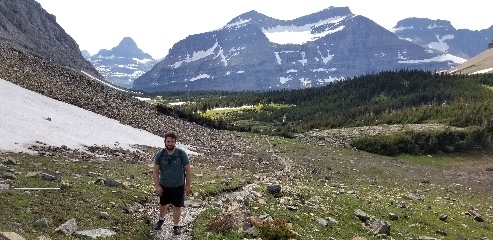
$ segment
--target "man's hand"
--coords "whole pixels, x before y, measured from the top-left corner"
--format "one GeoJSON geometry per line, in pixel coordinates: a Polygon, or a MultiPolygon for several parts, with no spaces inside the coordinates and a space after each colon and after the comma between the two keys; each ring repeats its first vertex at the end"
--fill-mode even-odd
{"type": "Polygon", "coordinates": [[[155,190],[155,194],[158,196],[162,196],[163,192],[163,190],[161,186],[156,186],[155,190]]]}
{"type": "Polygon", "coordinates": [[[185,185],[185,195],[189,196],[191,193],[191,186],[187,185],[186,187],[185,185]]]}

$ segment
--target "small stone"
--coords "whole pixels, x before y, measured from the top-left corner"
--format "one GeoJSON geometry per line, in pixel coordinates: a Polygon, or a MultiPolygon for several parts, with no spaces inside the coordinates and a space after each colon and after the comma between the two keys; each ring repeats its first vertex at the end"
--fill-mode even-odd
{"type": "Polygon", "coordinates": [[[48,220],[46,218],[42,218],[37,220],[36,220],[34,224],[37,227],[48,227],[48,220]]]}
{"type": "Polygon", "coordinates": [[[107,219],[109,218],[109,214],[106,212],[100,212],[99,215],[100,218],[107,219]]]}
{"type": "Polygon", "coordinates": [[[484,220],[480,215],[476,215],[473,217],[473,221],[474,220],[477,222],[484,222],[484,220]]]}
{"type": "Polygon", "coordinates": [[[444,230],[440,229],[436,231],[436,233],[442,235],[443,236],[447,236],[447,234],[444,230]]]}
{"type": "Polygon", "coordinates": [[[398,215],[397,215],[393,213],[389,213],[389,219],[394,221],[397,220],[398,220],[398,215]]]}

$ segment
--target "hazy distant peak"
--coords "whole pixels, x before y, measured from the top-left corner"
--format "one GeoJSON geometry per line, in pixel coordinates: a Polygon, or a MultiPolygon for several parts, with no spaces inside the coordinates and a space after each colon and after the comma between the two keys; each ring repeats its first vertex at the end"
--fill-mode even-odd
{"type": "Polygon", "coordinates": [[[422,28],[438,27],[442,27],[453,28],[453,27],[450,21],[446,20],[439,20],[441,19],[434,20],[426,18],[419,18],[414,17],[410,18],[407,18],[399,21],[395,27],[393,28],[395,29],[412,26],[419,29],[422,28]]]}
{"type": "Polygon", "coordinates": [[[87,59],[91,57],[90,53],[86,50],[81,50],[81,53],[84,58],[87,59]]]}
{"type": "Polygon", "coordinates": [[[124,37],[121,42],[120,42],[118,46],[129,48],[138,48],[137,45],[134,40],[130,37],[124,37]]]}

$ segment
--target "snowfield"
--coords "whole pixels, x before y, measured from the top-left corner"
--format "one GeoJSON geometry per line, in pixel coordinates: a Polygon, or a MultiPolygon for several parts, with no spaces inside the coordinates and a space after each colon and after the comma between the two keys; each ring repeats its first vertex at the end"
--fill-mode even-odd
{"type": "Polygon", "coordinates": [[[163,138],[146,131],[124,125],[117,121],[72,105],[46,97],[35,92],[25,89],[10,82],[0,79],[0,151],[25,152],[30,152],[28,147],[39,142],[54,146],[66,146],[73,149],[82,149],[86,146],[98,145],[111,147],[118,146],[125,149],[132,149],[132,145],[136,144],[159,147],[164,147],[163,138]]]}

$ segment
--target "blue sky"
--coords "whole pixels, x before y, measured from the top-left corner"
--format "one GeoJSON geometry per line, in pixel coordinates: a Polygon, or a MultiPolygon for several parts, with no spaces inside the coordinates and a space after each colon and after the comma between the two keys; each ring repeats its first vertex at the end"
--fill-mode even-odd
{"type": "Polygon", "coordinates": [[[150,54],[156,59],[164,57],[173,44],[185,38],[189,35],[206,32],[219,29],[236,16],[251,10],[255,10],[268,16],[283,20],[288,20],[323,10],[331,6],[340,7],[348,6],[354,14],[362,15],[371,19],[383,27],[389,29],[395,26],[398,21],[410,17],[428,18],[434,20],[449,20],[456,29],[464,29],[479,30],[488,28],[493,25],[493,21],[489,17],[492,5],[484,1],[474,0],[462,2],[439,0],[416,0],[412,1],[378,0],[369,1],[345,0],[245,0],[238,1],[198,0],[163,1],[159,0],[69,0],[36,0],[50,13],[56,16],[58,24],[78,43],[81,50],[88,50],[91,54],[95,54],[102,49],[110,49],[116,46],[125,37],[131,37],[143,51],[150,54]]]}

